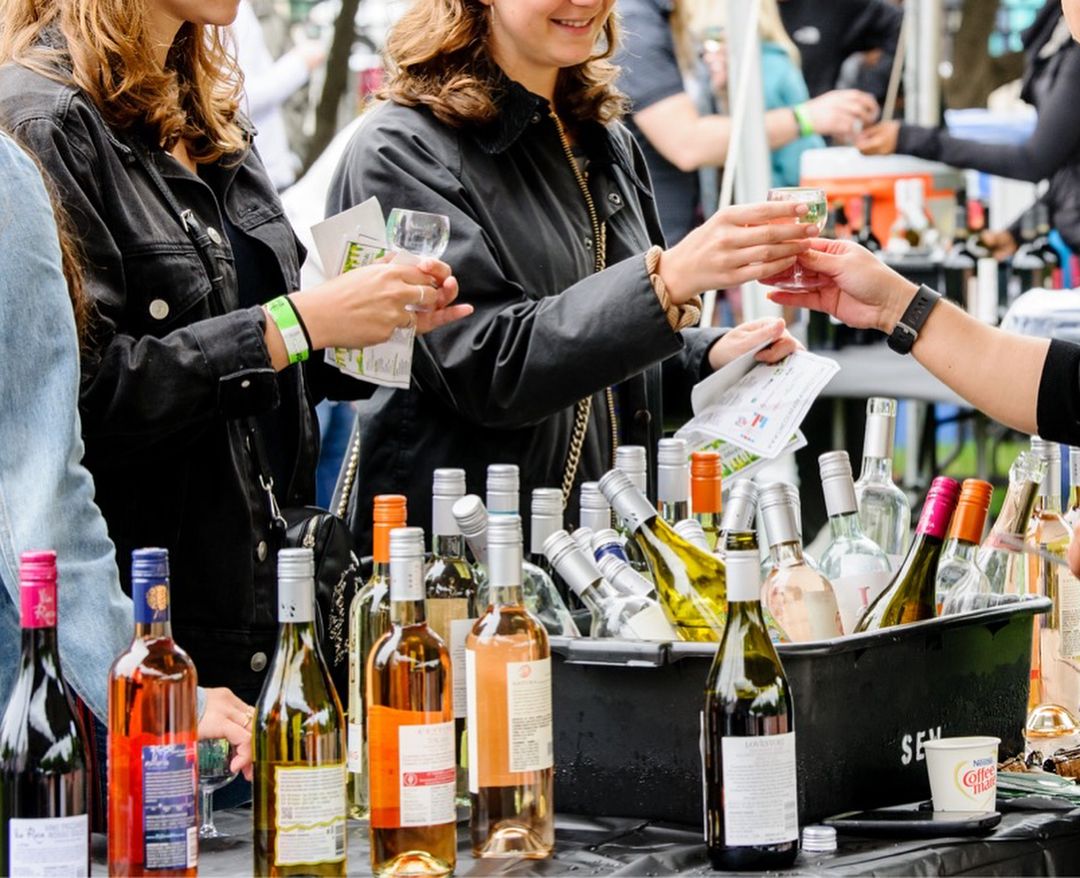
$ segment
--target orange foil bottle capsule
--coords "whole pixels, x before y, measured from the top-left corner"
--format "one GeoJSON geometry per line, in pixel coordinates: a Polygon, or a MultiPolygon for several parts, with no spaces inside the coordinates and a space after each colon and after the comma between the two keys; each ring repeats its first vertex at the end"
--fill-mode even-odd
{"type": "Polygon", "coordinates": [[[716,551],[720,530],[722,507],[721,457],[718,451],[696,451],[691,456],[690,468],[691,482],[691,511],[693,516],[702,526],[710,551],[716,551]]]}

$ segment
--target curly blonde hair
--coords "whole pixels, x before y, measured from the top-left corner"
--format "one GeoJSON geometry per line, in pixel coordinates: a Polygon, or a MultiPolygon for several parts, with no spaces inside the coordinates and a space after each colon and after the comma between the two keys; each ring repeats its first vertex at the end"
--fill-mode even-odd
{"type": "Polygon", "coordinates": [[[247,148],[247,136],[236,120],[243,81],[232,54],[226,49],[224,29],[183,23],[168,52],[164,70],[156,62],[148,29],[145,0],[0,0],[0,63],[16,62],[58,80],[72,82],[87,94],[109,124],[119,131],[133,131],[170,150],[183,138],[194,161],[206,164],[247,148]]]}
{"type": "MultiPolygon", "coordinates": [[[[403,105],[428,107],[441,122],[455,127],[489,123],[495,118],[499,71],[490,51],[490,10],[479,0],[416,0],[392,28],[385,45],[388,79],[379,96],[403,105]]],[[[618,119],[626,112],[626,99],[614,86],[620,70],[610,60],[618,46],[618,23],[612,12],[603,25],[603,41],[587,62],[559,71],[555,95],[556,108],[575,120],[607,123],[618,119]]]]}

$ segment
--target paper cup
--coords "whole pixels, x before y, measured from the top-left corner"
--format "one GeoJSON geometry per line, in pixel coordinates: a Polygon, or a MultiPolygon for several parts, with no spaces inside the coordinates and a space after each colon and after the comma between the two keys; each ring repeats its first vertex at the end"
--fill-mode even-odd
{"type": "Polygon", "coordinates": [[[936,739],[925,741],[924,746],[934,811],[990,812],[995,811],[997,778],[997,756],[1000,738],[984,736],[973,736],[936,739]]]}

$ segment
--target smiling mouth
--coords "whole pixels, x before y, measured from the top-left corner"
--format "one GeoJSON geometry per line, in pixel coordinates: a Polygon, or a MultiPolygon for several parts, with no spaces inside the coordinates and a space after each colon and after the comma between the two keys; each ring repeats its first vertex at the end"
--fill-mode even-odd
{"type": "Polygon", "coordinates": [[[582,20],[575,20],[553,19],[553,22],[561,26],[581,31],[587,30],[594,20],[595,16],[582,20]]]}

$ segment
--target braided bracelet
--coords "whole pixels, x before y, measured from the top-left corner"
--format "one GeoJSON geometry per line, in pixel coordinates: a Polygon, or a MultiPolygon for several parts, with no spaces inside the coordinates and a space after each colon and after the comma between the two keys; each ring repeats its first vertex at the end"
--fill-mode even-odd
{"type": "Polygon", "coordinates": [[[664,311],[669,324],[673,331],[677,332],[697,324],[700,318],[702,303],[700,296],[695,296],[680,306],[672,302],[664,281],[657,272],[663,249],[658,246],[654,246],[645,253],[646,269],[654,291],[664,311]]]}

